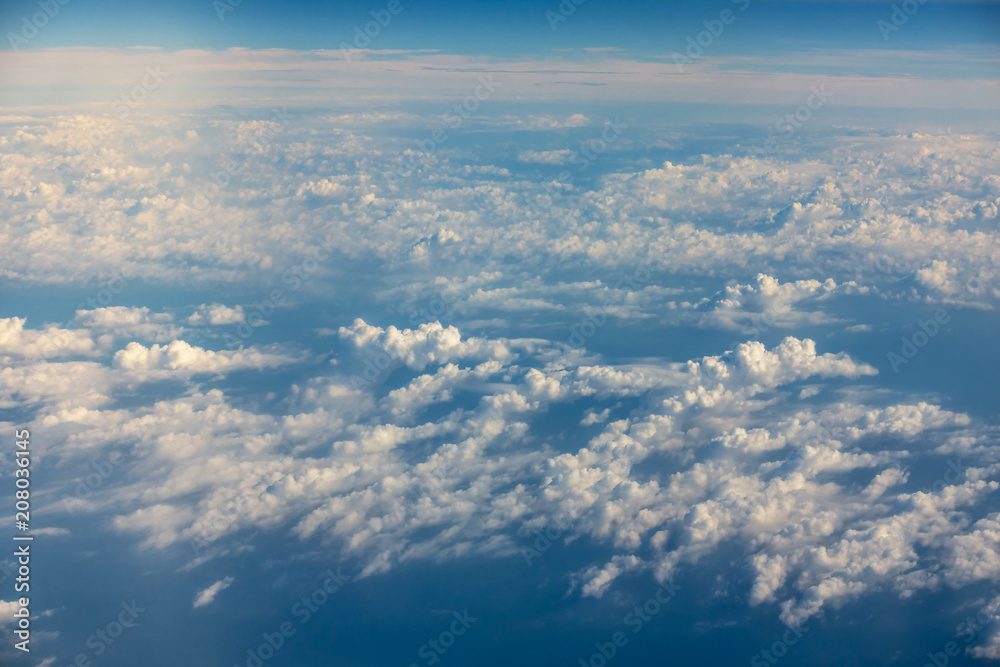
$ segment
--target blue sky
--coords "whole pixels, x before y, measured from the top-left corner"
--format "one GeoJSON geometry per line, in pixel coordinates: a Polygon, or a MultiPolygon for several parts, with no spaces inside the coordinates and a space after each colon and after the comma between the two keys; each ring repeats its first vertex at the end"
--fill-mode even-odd
{"type": "MultiPolygon", "coordinates": [[[[996,46],[997,3],[926,2],[903,30],[892,33],[890,42],[884,44],[876,22],[891,16],[891,2],[781,2],[754,0],[750,2],[583,2],[553,30],[544,12],[559,12],[559,2],[479,3],[405,0],[400,12],[378,37],[381,49],[439,49],[446,52],[509,55],[537,54],[560,48],[617,47],[645,56],[678,50],[686,44],[686,37],[703,29],[702,22],[716,17],[721,10],[747,8],[716,47],[721,55],[764,53],[772,54],[804,47],[856,48],[860,47],[921,48],[996,46]]],[[[353,38],[353,27],[370,19],[369,12],[385,10],[386,2],[347,3],[298,1],[285,3],[243,2],[220,15],[211,2],[186,0],[160,5],[111,0],[99,3],[67,3],[61,11],[63,18],[52,24],[31,48],[77,46],[125,47],[140,45],[168,48],[270,48],[329,49],[353,38]]],[[[19,26],[21,16],[37,11],[36,2],[5,2],[4,32],[19,26]]]]}
{"type": "MultiPolygon", "coordinates": [[[[32,652],[14,648],[16,597],[9,563],[0,556],[0,663],[22,666],[107,665],[273,666],[626,665],[988,665],[1000,660],[1000,357],[994,348],[1000,292],[1000,32],[1000,4],[849,2],[520,2],[282,3],[246,0],[221,14],[210,0],[158,3],[70,1],[26,29],[40,5],[12,0],[0,13],[0,246],[9,249],[0,272],[0,431],[32,431],[32,652]],[[385,24],[344,52],[375,13],[385,24]]],[[[0,450],[0,495],[13,498],[14,451],[0,450]]]]}

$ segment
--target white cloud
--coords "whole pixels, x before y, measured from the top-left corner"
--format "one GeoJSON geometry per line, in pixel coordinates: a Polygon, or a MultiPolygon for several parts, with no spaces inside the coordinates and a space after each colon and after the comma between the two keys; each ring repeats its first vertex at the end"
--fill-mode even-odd
{"type": "Polygon", "coordinates": [[[231,586],[234,581],[234,577],[227,577],[216,582],[198,593],[193,603],[193,608],[198,608],[206,606],[212,603],[220,592],[231,586]]]}
{"type": "Polygon", "coordinates": [[[53,325],[44,330],[24,329],[25,318],[12,317],[0,319],[0,353],[16,355],[22,357],[39,359],[72,355],[90,355],[96,351],[98,346],[87,331],[62,329],[53,325]]]}
{"type": "Polygon", "coordinates": [[[417,329],[397,329],[394,325],[384,329],[369,325],[360,319],[356,319],[351,327],[340,327],[339,335],[373,354],[383,354],[394,360],[398,360],[410,367],[419,370],[432,363],[439,364],[458,359],[472,358],[510,362],[516,354],[509,348],[509,341],[474,338],[463,340],[459,331],[454,326],[444,327],[438,322],[421,324],[417,329]]]}
{"type": "Polygon", "coordinates": [[[222,373],[242,369],[264,369],[295,363],[295,359],[287,355],[266,353],[250,348],[234,351],[212,351],[191,345],[181,340],[176,340],[166,345],[155,344],[148,348],[136,342],[131,342],[123,349],[115,353],[113,363],[115,368],[127,371],[153,371],[162,370],[198,373],[222,373]]]}
{"type": "Polygon", "coordinates": [[[74,318],[85,326],[93,328],[113,328],[121,326],[134,326],[149,323],[168,323],[172,321],[172,316],[167,313],[151,314],[149,308],[143,308],[114,306],[90,310],[78,310],[74,318]]]}
{"type": "MultiPolygon", "coordinates": [[[[972,275],[984,283],[974,296],[985,308],[996,306],[998,284],[987,276],[999,242],[990,219],[999,163],[994,136],[958,136],[938,149],[928,135],[802,136],[802,152],[758,158],[725,153],[660,164],[623,152],[585,183],[534,183],[509,156],[556,164],[571,148],[535,152],[530,141],[507,149],[504,169],[451,143],[427,157],[411,179],[385,180],[414,150],[394,129],[424,127],[428,117],[362,113],[295,121],[245,163],[235,144],[275,124],[262,119],[136,116],[103,135],[100,150],[74,150],[103,119],[82,114],[10,119],[19,129],[5,136],[1,244],[25,249],[5,264],[4,277],[29,283],[93,283],[111,262],[156,285],[202,288],[237,284],[264,299],[278,292],[309,322],[293,346],[211,351],[217,331],[199,328],[186,343],[181,325],[152,306],[79,309],[73,324],[26,330],[24,318],[0,319],[0,405],[60,435],[37,446],[66,469],[127,442],[134,451],[128,475],[116,475],[81,506],[152,549],[192,540],[205,548],[190,567],[239,549],[236,533],[316,538],[370,576],[413,560],[517,556],[528,535],[564,516],[566,544],[583,537],[618,554],[567,576],[583,595],[605,595],[625,573],[651,570],[661,579],[719,556],[721,544],[736,545],[752,578],[746,585],[750,602],[794,625],[861,595],[886,590],[906,597],[940,586],[962,588],[998,578],[995,501],[998,447],[989,427],[930,396],[907,396],[907,386],[881,387],[868,348],[839,352],[848,314],[883,317],[882,300],[961,298],[972,275]],[[312,342],[334,363],[300,364],[292,380],[222,393],[217,374],[300,363],[312,342]],[[223,188],[197,216],[189,204],[220,154],[241,159],[240,187],[223,188]],[[678,326],[740,331],[753,340],[716,348],[710,335],[685,336],[690,346],[673,345],[678,326]],[[918,466],[941,465],[941,485],[914,492],[918,466]],[[571,348],[569,327],[589,318],[596,324],[583,349],[571,348]],[[334,330],[341,340],[305,338],[322,325],[337,327],[358,312],[368,318],[334,330]],[[142,383],[169,378],[183,386],[146,395],[142,383]],[[940,458],[960,453],[968,469],[951,476],[940,458]],[[912,154],[935,155],[916,176],[906,170],[912,154]],[[833,148],[814,160],[813,139],[833,148]],[[101,233],[79,234],[83,218],[101,233]],[[628,285],[642,266],[650,279],[628,285]]],[[[470,126],[547,131],[557,140],[589,118],[527,114],[470,120],[470,126]]],[[[200,304],[182,324],[225,327],[246,321],[243,306],[200,304]]],[[[256,81],[247,53],[171,54],[184,66],[204,58],[256,81]]],[[[301,64],[290,54],[253,52],[281,69],[301,64]]],[[[673,129],[650,140],[685,145],[691,136],[673,129]]],[[[885,330],[883,321],[847,331],[885,330]]],[[[113,70],[86,74],[113,80],[113,70]]]]}
{"type": "Polygon", "coordinates": [[[601,411],[593,410],[589,410],[585,412],[584,417],[580,422],[580,425],[587,426],[604,422],[607,420],[610,413],[610,408],[601,411]]]}
{"type": "Polygon", "coordinates": [[[206,324],[214,326],[237,324],[245,320],[245,314],[242,306],[238,306],[231,308],[222,304],[200,305],[193,314],[187,318],[187,323],[194,325],[204,325],[206,324]]]}
{"type": "Polygon", "coordinates": [[[794,325],[828,323],[836,320],[821,312],[802,312],[795,309],[796,304],[804,301],[820,299],[851,288],[854,284],[839,287],[831,278],[821,282],[815,279],[781,283],[771,276],[762,273],[756,276],[756,284],[736,285],[727,287],[712,303],[704,315],[704,320],[718,327],[741,330],[744,335],[757,336],[771,328],[788,328],[794,325]]]}
{"type": "Polygon", "coordinates": [[[172,325],[173,317],[170,313],[151,313],[148,307],[131,307],[113,306],[89,310],[77,310],[74,319],[82,325],[92,330],[108,331],[118,338],[133,336],[156,341],[165,341],[175,338],[183,333],[183,328],[172,325]]]}
{"type": "Polygon", "coordinates": [[[956,288],[954,281],[958,273],[957,269],[949,267],[948,262],[944,260],[933,260],[929,266],[918,270],[916,273],[917,280],[923,284],[935,290],[947,293],[954,293],[956,288]]]}
{"type": "Polygon", "coordinates": [[[0,626],[14,624],[16,620],[14,614],[20,607],[17,601],[13,600],[8,602],[0,600],[0,626]]]}
{"type": "Polygon", "coordinates": [[[641,560],[633,555],[616,556],[602,568],[592,567],[582,575],[586,581],[582,588],[582,594],[585,596],[602,597],[615,579],[625,573],[640,568],[643,564],[641,560]]]}
{"type": "Polygon", "coordinates": [[[568,149],[559,149],[561,150],[541,151],[526,151],[519,153],[518,159],[523,162],[547,164],[568,164],[576,153],[572,150],[568,149]]]}
{"type": "MultiPolygon", "coordinates": [[[[996,576],[988,554],[996,550],[994,516],[965,527],[959,517],[1000,487],[971,471],[931,493],[906,492],[908,443],[954,432],[953,437],[974,437],[971,418],[925,402],[872,407],[846,401],[805,407],[776,388],[805,379],[822,388],[825,378],[869,378],[875,370],[843,354],[816,351],[815,342],[789,337],[772,349],[757,342],[744,343],[730,354],[682,363],[585,364],[563,346],[536,340],[468,337],[437,322],[412,329],[380,328],[359,320],[338,332],[350,345],[334,369],[386,348],[418,374],[402,385],[377,394],[378,384],[352,389],[349,377],[319,375],[289,390],[284,417],[236,408],[222,392],[192,393],[133,410],[50,406],[44,410],[49,428],[64,422],[101,426],[73,434],[62,450],[90,452],[115,440],[114,432],[142,423],[136,469],[117,486],[95,493],[84,510],[117,513],[111,524],[118,532],[139,534],[144,548],[163,548],[184,540],[200,545],[201,561],[231,551],[231,536],[241,530],[272,531],[291,524],[295,537],[324,539],[369,577],[414,559],[448,560],[473,554],[517,556],[521,537],[563,516],[567,541],[582,536],[615,546],[617,557],[572,576],[583,595],[601,596],[625,573],[650,569],[663,579],[710,557],[723,540],[739,540],[755,576],[748,593],[753,604],[774,603],[790,625],[873,590],[895,590],[906,596],[933,585],[962,586],[996,576]],[[555,402],[570,404],[580,415],[567,423],[604,424],[591,440],[559,453],[535,431],[555,402]],[[610,409],[576,401],[626,396],[643,398],[627,417],[609,422],[610,409]],[[660,474],[638,464],[657,451],[670,454],[674,463],[660,474]],[[461,391],[479,397],[471,409],[454,405],[461,391]],[[151,476],[152,470],[169,470],[165,479],[151,476]]],[[[228,353],[186,352],[132,347],[141,368],[216,369],[251,362],[228,353]]]]}

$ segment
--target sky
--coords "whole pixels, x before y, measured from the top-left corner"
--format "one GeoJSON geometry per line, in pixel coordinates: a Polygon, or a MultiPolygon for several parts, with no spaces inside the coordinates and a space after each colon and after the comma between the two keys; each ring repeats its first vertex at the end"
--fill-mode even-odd
{"type": "Polygon", "coordinates": [[[1000,3],[943,1],[477,2],[394,0],[367,2],[7,0],[0,5],[0,423],[0,494],[11,539],[0,555],[0,665],[41,667],[142,665],[189,667],[736,664],[793,666],[988,665],[1000,661],[1000,358],[995,345],[1000,299],[1000,3]]]}

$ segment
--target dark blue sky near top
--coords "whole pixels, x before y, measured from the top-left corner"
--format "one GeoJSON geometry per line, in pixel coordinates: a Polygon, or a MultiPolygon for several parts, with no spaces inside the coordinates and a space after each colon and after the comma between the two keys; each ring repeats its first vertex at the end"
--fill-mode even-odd
{"type": "MultiPolygon", "coordinates": [[[[778,54],[807,47],[844,49],[859,48],[917,49],[980,46],[995,47],[1000,16],[1000,3],[925,2],[887,42],[876,27],[879,20],[892,20],[892,2],[778,2],[763,0],[728,2],[585,1],[562,21],[547,19],[546,12],[559,13],[559,4],[524,0],[503,3],[401,0],[401,10],[378,36],[378,49],[434,49],[445,53],[523,56],[567,49],[572,53],[584,48],[616,48],[641,57],[663,56],[687,48],[686,38],[705,29],[703,22],[715,20],[726,9],[739,16],[726,30],[728,36],[713,48],[721,55],[778,54]]],[[[336,49],[355,38],[354,28],[372,19],[369,13],[385,11],[386,2],[245,1],[225,11],[204,0],[180,0],[166,4],[115,0],[87,3],[74,0],[61,7],[58,16],[28,48],[154,46],[166,49],[222,49],[229,48],[336,49]]],[[[39,10],[36,2],[8,0],[0,14],[1,30],[19,32],[22,17],[39,10]]]]}

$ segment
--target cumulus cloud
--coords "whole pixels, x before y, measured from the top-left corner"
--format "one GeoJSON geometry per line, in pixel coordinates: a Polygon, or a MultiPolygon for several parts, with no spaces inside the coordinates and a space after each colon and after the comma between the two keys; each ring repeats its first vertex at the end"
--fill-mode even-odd
{"type": "MultiPolygon", "coordinates": [[[[884,298],[963,298],[992,308],[1000,295],[996,231],[980,220],[997,196],[995,140],[980,135],[951,135],[936,149],[941,137],[874,133],[846,157],[820,162],[803,155],[745,156],[743,147],[685,162],[619,164],[592,183],[543,181],[498,165],[473,163],[447,151],[420,158],[416,167],[408,167],[408,136],[368,136],[359,123],[338,118],[336,129],[302,119],[287,125],[241,166],[241,191],[269,193],[260,207],[226,187],[202,211],[193,205],[201,183],[211,181],[206,156],[238,152],[241,142],[275,123],[266,119],[213,118],[204,122],[158,116],[122,119],[100,141],[101,150],[76,151],[82,137],[92,135],[104,118],[73,114],[40,121],[36,131],[16,134],[8,145],[5,243],[26,249],[4,269],[11,277],[48,283],[100,279],[109,262],[129,268],[129,276],[171,284],[256,283],[267,296],[275,286],[320,285],[293,269],[331,248],[345,257],[369,257],[369,280],[375,292],[412,284],[434,293],[434,280],[424,272],[428,266],[452,266],[455,283],[477,273],[502,273],[511,284],[536,279],[547,293],[517,296],[551,308],[567,302],[559,283],[586,283],[565,276],[607,277],[640,261],[664,275],[727,276],[708,288],[720,294],[673,300],[646,290],[613,306],[661,313],[660,307],[688,310],[707,326],[762,329],[754,318],[776,328],[834,320],[826,299],[852,294],[884,298]],[[109,232],[98,240],[75,232],[85,215],[109,232]],[[346,160],[359,163],[359,171],[330,176],[329,166],[346,160]],[[918,176],[909,173],[908,157],[930,151],[918,176]],[[412,170],[418,175],[399,188],[386,175],[412,170]],[[91,206],[91,197],[110,187],[121,196],[91,206]],[[540,275],[511,276],[510,267],[540,267],[540,275]],[[134,153],[134,145],[153,145],[157,160],[134,153]],[[145,191],[149,183],[157,183],[156,197],[145,191]],[[209,228],[200,223],[203,214],[213,217],[209,228]],[[968,285],[974,276],[980,281],[973,294],[968,285]]],[[[556,133],[588,119],[526,115],[496,122],[551,126],[556,133]]],[[[567,136],[565,147],[542,151],[531,145],[518,146],[517,154],[545,160],[564,159],[577,141],[567,136]]],[[[189,322],[212,323],[208,305],[189,322]]],[[[322,259],[315,275],[326,275],[334,265],[322,259]]],[[[511,294],[493,293],[494,306],[511,294]]]]}
{"type": "MultiPolygon", "coordinates": [[[[817,352],[812,341],[789,338],[773,348],[749,342],[726,357],[705,358],[659,370],[622,367],[523,367],[548,357],[541,343],[521,348],[519,356],[480,360],[498,341],[468,339],[439,325],[409,330],[382,329],[359,321],[340,332],[364,356],[370,342],[389,346],[423,373],[378,401],[358,400],[367,390],[345,388],[345,383],[315,382],[301,392],[299,412],[282,420],[246,414],[226,417],[225,424],[243,423],[256,439],[234,438],[224,459],[199,465],[199,472],[175,470],[183,486],[124,491],[129,498],[156,497],[157,502],[114,519],[117,530],[147,534],[146,547],[162,547],[187,538],[210,547],[242,527],[295,524],[294,534],[307,538],[320,534],[360,561],[366,577],[415,558],[449,559],[472,553],[517,554],[513,534],[553,516],[566,517],[569,532],[611,542],[623,553],[576,575],[582,595],[602,596],[623,573],[651,569],[662,579],[708,556],[725,539],[744,540],[756,575],[750,598],[755,604],[778,603],[782,619],[792,625],[871,590],[894,589],[905,595],[942,581],[957,586],[995,576],[989,562],[991,518],[965,530],[953,515],[994,491],[996,482],[958,480],[931,494],[902,492],[909,476],[896,462],[910,455],[904,449],[864,450],[872,435],[902,439],[971,425],[968,418],[925,403],[871,409],[857,404],[830,404],[822,414],[785,406],[783,419],[764,418],[757,396],[806,377],[868,378],[874,370],[842,354],[817,352]],[[611,423],[577,451],[556,454],[540,443],[532,450],[530,424],[553,403],[603,395],[659,394],[648,410],[611,423]],[[703,449],[712,441],[722,445],[715,455],[663,475],[637,475],[632,468],[656,450],[682,452],[703,449]],[[272,456],[282,432],[332,447],[328,461],[272,456]],[[479,387],[488,394],[473,411],[457,409],[431,422],[420,416],[429,406],[453,403],[457,392],[479,387]],[[212,527],[213,508],[234,507],[221,531],[212,527]],[[203,487],[199,506],[177,505],[179,497],[203,487]],[[414,460],[404,452],[424,441],[436,443],[414,460]],[[862,485],[839,476],[868,469],[862,485]],[[926,570],[936,557],[943,568],[937,576],[926,570]],[[640,556],[644,543],[653,549],[652,556],[640,556]],[[513,441],[521,444],[520,454],[507,449],[513,441]]],[[[203,422],[197,411],[190,427],[165,412],[161,418],[172,426],[155,440],[172,461],[186,461],[176,439],[220,438],[218,418],[203,422]]],[[[196,410],[219,410],[225,399],[218,394],[196,410]]]]}
{"type": "Polygon", "coordinates": [[[594,567],[587,570],[583,575],[586,581],[582,588],[582,594],[585,596],[602,597],[615,579],[623,574],[642,567],[642,561],[634,555],[626,555],[624,556],[616,556],[602,568],[594,567]]]}
{"type": "Polygon", "coordinates": [[[954,281],[957,275],[957,269],[949,267],[948,262],[944,260],[935,260],[927,267],[919,269],[916,273],[917,280],[921,283],[933,289],[941,292],[950,293],[954,292],[956,287],[954,281]]]}
{"type": "Polygon", "coordinates": [[[77,310],[74,320],[91,330],[108,331],[118,338],[131,336],[158,341],[163,341],[175,338],[183,333],[183,328],[172,325],[173,317],[170,313],[151,313],[148,307],[130,307],[115,306],[89,310],[77,310]]]}
{"type": "Polygon", "coordinates": [[[221,304],[199,305],[195,312],[187,318],[187,322],[192,325],[206,325],[219,326],[224,325],[237,324],[245,320],[245,314],[242,306],[238,306],[232,308],[221,304]]]}
{"type": "MultiPolygon", "coordinates": [[[[935,137],[869,131],[850,138],[851,152],[814,150],[841,138],[802,136],[802,152],[754,157],[739,140],[714,154],[662,162],[624,150],[568,182],[537,182],[538,164],[561,164],[592,122],[584,116],[524,114],[469,120],[476,127],[545,131],[547,140],[504,147],[504,162],[464,151],[459,140],[419,160],[410,177],[391,179],[414,155],[411,132],[434,118],[365,112],[291,122],[250,156],[240,148],[276,125],[263,118],[134,116],[102,136],[100,150],[77,150],[103,119],[83,114],[7,120],[25,127],[5,136],[1,243],[26,250],[4,265],[5,278],[36,284],[96,282],[111,261],[151,284],[197,288],[240,285],[258,302],[284,303],[309,322],[298,332],[265,330],[288,341],[280,347],[213,350],[217,329],[246,321],[244,308],[228,301],[163,312],[160,306],[79,308],[68,324],[27,329],[23,316],[0,320],[0,406],[60,435],[37,446],[67,470],[128,444],[130,473],[114,476],[80,506],[147,550],[189,542],[199,555],[188,567],[240,551],[245,536],[289,531],[295,539],[316,540],[370,577],[418,560],[444,561],[472,556],[519,557],[532,535],[559,519],[567,545],[583,538],[614,554],[564,574],[582,596],[605,596],[633,572],[666,579],[703,566],[734,545],[750,577],[741,593],[761,612],[795,626],[859,596],[886,591],[906,598],[946,586],[962,591],[1000,578],[995,507],[998,450],[994,431],[956,406],[878,377],[870,349],[857,346],[885,330],[883,302],[971,297],[984,309],[997,304],[995,206],[1000,190],[995,136],[956,135],[913,173],[909,156],[930,153],[935,137]],[[222,188],[202,211],[192,204],[219,154],[241,161],[241,187],[222,188]],[[267,371],[303,361],[311,345],[319,361],[268,377],[267,387],[230,387],[217,376],[244,368],[267,371]],[[718,332],[745,336],[733,345],[717,344],[718,332]],[[950,469],[947,457],[961,454],[963,469],[950,469]],[[847,324],[857,311],[875,324],[847,324]],[[936,482],[922,483],[927,468],[938,470],[936,482]],[[83,219],[102,232],[79,234],[83,219]]],[[[650,138],[661,145],[694,145],[697,137],[675,129],[650,138]]],[[[206,605],[232,580],[227,577],[197,595],[206,605]]],[[[991,657],[997,640],[986,637],[972,650],[991,657]]],[[[255,54],[288,67],[287,54],[255,54]]]]}
{"type": "Polygon", "coordinates": [[[453,326],[445,327],[438,322],[422,324],[416,329],[397,329],[394,325],[384,329],[370,325],[357,318],[351,327],[340,327],[339,332],[341,337],[374,354],[383,354],[414,369],[420,370],[432,363],[440,364],[454,359],[471,358],[508,362],[515,357],[508,341],[473,338],[463,340],[458,329],[453,326]]]}
{"type": "MultiPolygon", "coordinates": [[[[739,284],[727,287],[714,301],[706,305],[705,317],[711,324],[722,328],[739,329],[746,335],[755,336],[773,327],[786,328],[796,325],[826,323],[836,320],[821,312],[801,312],[794,307],[800,302],[821,299],[839,292],[844,293],[857,285],[853,283],[839,287],[831,278],[821,282],[814,279],[781,283],[775,278],[766,274],[757,274],[755,284],[739,284]]],[[[866,290],[856,290],[862,293],[866,290]]]]}
{"type": "Polygon", "coordinates": [[[973,619],[968,619],[960,625],[962,635],[973,639],[979,634],[980,628],[984,628],[987,636],[980,644],[966,649],[967,653],[974,657],[989,660],[1000,660],[1000,629],[995,626],[1000,617],[1000,596],[993,587],[990,593],[993,597],[984,605],[980,608],[973,619]]]}
{"type": "Polygon", "coordinates": [[[852,378],[877,374],[877,370],[870,365],[856,362],[843,353],[831,353],[817,354],[815,341],[808,339],[800,340],[793,337],[787,337],[773,350],[768,351],[762,343],[755,341],[741,344],[727,357],[708,357],[700,361],[689,362],[688,368],[695,387],[673,401],[685,404],[697,403],[709,406],[720,400],[748,392],[756,392],[814,375],[825,377],[842,376],[852,378]]]}
{"type": "Polygon", "coordinates": [[[148,348],[137,342],[132,342],[114,354],[113,367],[127,371],[154,371],[161,370],[200,373],[219,373],[242,369],[259,369],[276,367],[297,361],[288,355],[265,353],[252,348],[235,351],[212,351],[191,345],[181,340],[176,340],[166,345],[155,344],[148,348]]]}
{"type": "Polygon", "coordinates": [[[14,613],[21,607],[16,600],[8,601],[10,602],[0,600],[0,626],[14,624],[16,619],[14,613]]]}
{"type": "Polygon", "coordinates": [[[526,151],[519,153],[518,159],[523,162],[528,162],[546,164],[568,164],[575,154],[574,150],[566,149],[559,150],[545,151],[526,151]]]}
{"type": "Polygon", "coordinates": [[[26,318],[13,317],[0,319],[0,353],[35,359],[73,355],[89,355],[97,351],[99,341],[95,341],[87,331],[60,328],[56,326],[50,326],[44,330],[24,329],[26,318]]]}
{"type": "Polygon", "coordinates": [[[234,577],[226,577],[217,581],[205,589],[199,592],[196,596],[193,603],[193,608],[198,608],[206,606],[212,603],[220,592],[231,586],[234,581],[234,577]]]}
{"type": "MultiPolygon", "coordinates": [[[[73,433],[62,448],[68,454],[111,446],[116,432],[137,433],[141,456],[135,479],[99,491],[80,510],[112,513],[116,532],[140,535],[143,548],[161,548],[188,540],[200,555],[190,567],[231,551],[230,537],[244,528],[267,531],[292,524],[294,536],[324,539],[369,577],[415,559],[447,560],[477,553],[497,557],[518,555],[520,536],[561,518],[567,538],[583,536],[615,546],[614,559],[568,574],[583,596],[604,596],[623,574],[648,570],[665,579],[712,556],[723,541],[738,540],[753,574],[748,599],[792,625],[873,590],[892,590],[907,596],[940,584],[959,587],[998,576],[990,555],[997,550],[995,515],[965,524],[960,519],[998,487],[973,467],[932,491],[912,493],[905,465],[916,438],[977,438],[972,419],[924,401],[870,406],[844,401],[802,406],[775,389],[807,379],[818,389],[830,378],[858,381],[874,377],[875,369],[842,353],[819,350],[813,340],[788,337],[775,346],[746,342],[725,354],[683,362],[597,363],[547,340],[465,337],[458,328],[434,322],[411,329],[372,326],[360,319],[337,332],[347,344],[329,370],[289,389],[286,416],[238,408],[219,390],[170,398],[133,411],[109,407],[107,399],[81,404],[46,392],[41,417],[50,428],[65,423],[96,427],[73,433]],[[569,451],[557,452],[536,429],[557,402],[578,412],[567,424],[598,431],[569,451]],[[360,362],[382,353],[415,375],[383,389],[385,373],[357,387],[348,375],[360,362]],[[641,407],[614,421],[611,414],[625,397],[642,398],[641,407]],[[658,451],[676,458],[658,471],[640,464],[658,451]],[[153,469],[170,470],[166,478],[150,484],[153,469]]],[[[217,353],[177,341],[148,347],[133,342],[114,356],[111,369],[92,362],[60,362],[60,380],[74,363],[90,364],[95,378],[118,369],[143,381],[143,372],[222,373],[236,368],[270,368],[289,359],[254,349],[217,353]]],[[[119,379],[100,380],[111,394],[119,379]]]]}

